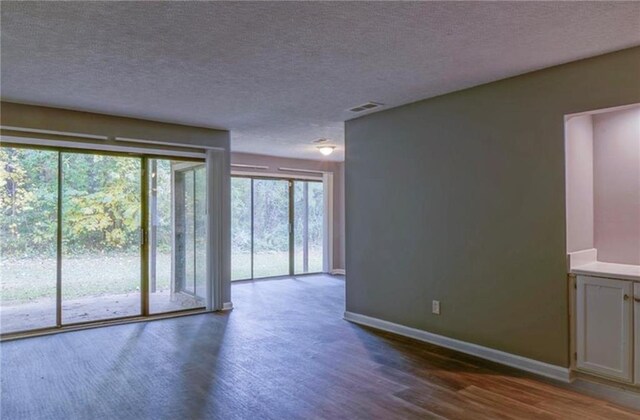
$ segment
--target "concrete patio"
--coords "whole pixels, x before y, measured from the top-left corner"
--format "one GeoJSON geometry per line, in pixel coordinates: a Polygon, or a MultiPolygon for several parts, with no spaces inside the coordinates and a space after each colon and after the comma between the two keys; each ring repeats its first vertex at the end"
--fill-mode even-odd
{"type": "MultiPolygon", "coordinates": [[[[103,295],[64,300],[62,304],[62,324],[69,324],[140,315],[141,311],[141,293],[137,293],[103,295]]],[[[56,324],[55,299],[40,299],[34,302],[24,303],[0,307],[0,333],[5,333],[51,327],[56,324]]],[[[150,294],[150,313],[161,313],[189,309],[203,306],[196,303],[193,298],[181,299],[176,297],[172,300],[169,291],[165,290],[150,294]]]]}

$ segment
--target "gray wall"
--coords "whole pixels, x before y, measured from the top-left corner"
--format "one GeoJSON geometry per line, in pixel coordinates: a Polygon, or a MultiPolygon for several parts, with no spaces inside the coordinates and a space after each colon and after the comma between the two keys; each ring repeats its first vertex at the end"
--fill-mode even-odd
{"type": "MultiPolygon", "coordinates": [[[[343,269],[345,258],[345,245],[344,240],[345,236],[344,211],[344,162],[314,160],[286,158],[255,154],[241,153],[231,153],[231,164],[238,164],[266,166],[269,168],[265,170],[246,169],[245,172],[272,174],[280,176],[285,174],[277,169],[281,167],[326,172],[332,172],[334,178],[333,223],[333,269],[343,269]]],[[[293,176],[298,175],[309,176],[309,173],[299,172],[301,173],[287,172],[293,176]]],[[[231,168],[235,172],[241,172],[244,170],[237,168],[231,168]]]]}
{"type": "Polygon", "coordinates": [[[365,116],[346,123],[346,228],[347,310],[562,366],[569,366],[568,294],[565,263],[565,201],[564,114],[640,102],[640,47],[535,72],[365,116]],[[442,316],[430,314],[431,299],[441,300],[442,316]]]}

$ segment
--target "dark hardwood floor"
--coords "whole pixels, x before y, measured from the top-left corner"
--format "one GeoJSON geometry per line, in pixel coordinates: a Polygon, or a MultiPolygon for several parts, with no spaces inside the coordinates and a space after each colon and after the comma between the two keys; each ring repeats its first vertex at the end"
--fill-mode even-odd
{"type": "Polygon", "coordinates": [[[640,413],[577,392],[565,386],[442,348],[357,326],[341,319],[344,308],[344,280],[328,276],[312,276],[290,279],[235,283],[233,287],[234,310],[229,313],[205,314],[158,321],[121,325],[1,343],[1,419],[253,419],[342,418],[357,419],[436,418],[481,419],[488,418],[639,419],[640,413]]]}

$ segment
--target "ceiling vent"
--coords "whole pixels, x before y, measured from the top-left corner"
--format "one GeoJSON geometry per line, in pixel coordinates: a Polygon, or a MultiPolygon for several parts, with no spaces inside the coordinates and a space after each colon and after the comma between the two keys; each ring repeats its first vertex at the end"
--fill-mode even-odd
{"type": "Polygon", "coordinates": [[[367,102],[367,103],[355,107],[348,110],[351,112],[357,113],[366,111],[377,108],[383,105],[384,104],[373,102],[367,102]]]}

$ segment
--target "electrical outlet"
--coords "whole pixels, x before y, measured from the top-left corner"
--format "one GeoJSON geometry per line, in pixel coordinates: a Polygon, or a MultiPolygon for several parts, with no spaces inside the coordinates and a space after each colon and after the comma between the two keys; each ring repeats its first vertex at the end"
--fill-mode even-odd
{"type": "Polygon", "coordinates": [[[432,312],[433,314],[440,315],[440,301],[437,300],[433,300],[432,303],[432,312]]]}

